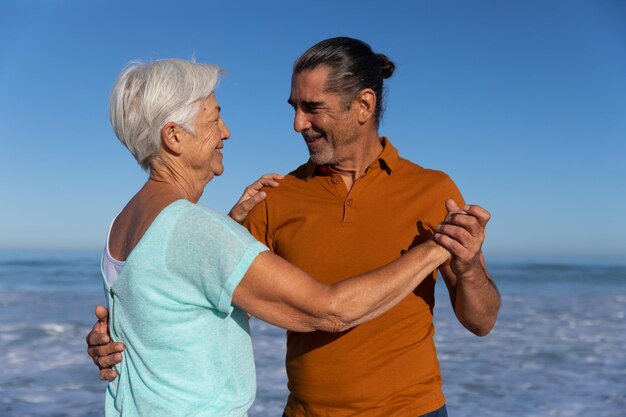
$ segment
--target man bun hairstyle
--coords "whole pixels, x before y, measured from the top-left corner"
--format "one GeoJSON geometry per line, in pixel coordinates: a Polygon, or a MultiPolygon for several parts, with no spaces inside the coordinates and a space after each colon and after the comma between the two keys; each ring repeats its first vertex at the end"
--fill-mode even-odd
{"type": "Polygon", "coordinates": [[[395,65],[386,55],[382,54],[376,54],[381,64],[383,76],[384,79],[390,78],[393,74],[395,70],[395,65]]]}
{"type": "Polygon", "coordinates": [[[336,37],[321,41],[306,51],[295,63],[293,69],[294,74],[315,69],[321,66],[329,67],[330,72],[325,84],[325,91],[340,94],[343,98],[344,103],[347,109],[359,92],[366,88],[371,88],[376,94],[376,104],[374,116],[377,127],[384,111],[383,100],[384,91],[383,80],[392,76],[395,70],[395,65],[386,55],[374,53],[369,45],[362,41],[347,37],[336,37]]]}

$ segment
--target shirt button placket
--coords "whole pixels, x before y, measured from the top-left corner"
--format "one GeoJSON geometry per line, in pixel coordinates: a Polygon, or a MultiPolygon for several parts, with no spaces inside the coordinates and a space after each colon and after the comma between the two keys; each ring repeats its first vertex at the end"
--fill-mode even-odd
{"type": "Polygon", "coordinates": [[[352,223],[352,214],[353,199],[351,198],[347,198],[344,202],[344,207],[343,226],[348,225],[352,223]]]}

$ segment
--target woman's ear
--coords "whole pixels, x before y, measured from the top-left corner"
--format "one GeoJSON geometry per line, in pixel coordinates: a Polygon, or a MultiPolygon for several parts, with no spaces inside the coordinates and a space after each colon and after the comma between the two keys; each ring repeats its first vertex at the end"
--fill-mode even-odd
{"type": "Polygon", "coordinates": [[[353,106],[355,107],[357,114],[357,119],[361,124],[365,124],[368,120],[372,118],[374,114],[376,105],[376,95],[374,91],[370,88],[366,88],[361,91],[355,98],[353,102],[353,106]]]}
{"type": "Polygon", "coordinates": [[[183,129],[174,122],[168,122],[161,130],[161,139],[164,149],[176,155],[180,155],[182,152],[182,146],[180,134],[181,134],[183,129]]]}

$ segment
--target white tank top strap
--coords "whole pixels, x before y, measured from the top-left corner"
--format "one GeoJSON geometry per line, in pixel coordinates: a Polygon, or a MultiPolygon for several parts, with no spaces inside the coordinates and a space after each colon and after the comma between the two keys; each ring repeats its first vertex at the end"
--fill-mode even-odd
{"type": "Polygon", "coordinates": [[[111,256],[109,249],[109,242],[111,230],[117,216],[116,216],[111,223],[107,234],[107,238],[102,258],[102,267],[105,278],[109,287],[113,285],[121,273],[125,264],[125,262],[117,260],[111,256]]]}

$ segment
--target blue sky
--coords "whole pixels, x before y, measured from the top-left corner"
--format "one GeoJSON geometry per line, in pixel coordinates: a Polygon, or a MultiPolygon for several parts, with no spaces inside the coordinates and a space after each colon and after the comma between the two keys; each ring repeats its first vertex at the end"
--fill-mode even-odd
{"type": "Polygon", "coordinates": [[[626,258],[626,122],[626,2],[615,0],[573,1],[340,1],[292,2],[281,1],[173,2],[3,0],[0,6],[0,116],[4,151],[0,171],[0,249],[101,249],[109,222],[147,177],[113,135],[108,119],[108,94],[117,75],[129,61],[178,57],[219,64],[227,71],[216,93],[232,135],[225,148],[226,174],[210,183],[200,203],[226,212],[247,184],[266,171],[288,172],[308,158],[300,136],[292,130],[292,109],[287,104],[292,63],[303,51],[320,40],[335,36],[352,36],[368,42],[376,52],[386,53],[397,65],[396,73],[387,83],[387,109],[379,133],[388,136],[404,156],[425,167],[444,170],[456,181],[468,201],[480,204],[492,212],[485,249],[488,256],[543,257],[626,258]]]}

